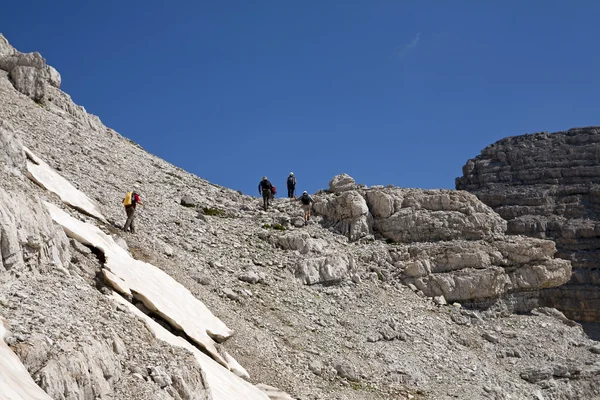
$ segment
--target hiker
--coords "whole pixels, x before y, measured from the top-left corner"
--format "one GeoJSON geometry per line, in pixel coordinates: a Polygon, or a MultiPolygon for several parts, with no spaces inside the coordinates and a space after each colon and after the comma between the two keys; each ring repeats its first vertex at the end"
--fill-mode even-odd
{"type": "Polygon", "coordinates": [[[129,228],[131,233],[135,233],[135,228],[134,224],[135,212],[136,207],[138,204],[143,206],[139,195],[135,189],[132,191],[128,192],[122,202],[125,207],[127,218],[126,222],[123,228],[123,231],[127,232],[129,228]]]}
{"type": "Polygon", "coordinates": [[[267,210],[272,193],[271,188],[272,190],[272,185],[265,175],[262,179],[258,186],[259,194],[262,194],[263,200],[263,207],[266,212],[267,210]]]}
{"type": "Polygon", "coordinates": [[[304,191],[302,195],[299,199],[301,203],[301,207],[304,211],[304,224],[307,225],[310,217],[310,212],[314,201],[311,197],[307,192],[308,191],[304,191]]]}
{"type": "Polygon", "coordinates": [[[289,177],[288,175],[287,181],[288,197],[290,198],[294,197],[295,199],[295,193],[296,179],[293,172],[290,172],[289,177]]]}

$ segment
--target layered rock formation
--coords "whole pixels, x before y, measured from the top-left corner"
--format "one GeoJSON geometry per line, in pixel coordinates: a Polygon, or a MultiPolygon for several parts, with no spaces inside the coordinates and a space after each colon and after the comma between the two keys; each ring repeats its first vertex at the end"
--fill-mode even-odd
{"type": "Polygon", "coordinates": [[[463,168],[463,176],[456,180],[457,189],[470,191],[508,221],[507,233],[551,239],[556,243],[558,257],[571,261],[574,272],[568,284],[543,292],[542,296],[546,304],[564,311],[570,318],[585,321],[600,321],[600,128],[588,127],[553,133],[539,133],[507,138],[486,147],[477,158],[469,160],[463,168]]]}
{"type": "MultiPolygon", "coordinates": [[[[470,303],[483,303],[512,296],[531,298],[530,292],[561,285],[567,281],[571,274],[570,262],[554,258],[555,246],[551,241],[505,235],[506,222],[490,208],[469,193],[445,190],[404,189],[391,187],[366,188],[362,185],[357,185],[350,176],[336,176],[330,183],[329,193],[320,196],[314,207],[316,213],[323,216],[325,225],[346,235],[351,240],[373,237],[382,238],[395,245],[391,246],[382,264],[386,270],[407,284],[413,284],[425,294],[432,297],[443,296],[446,300],[470,303]]],[[[520,310],[533,307],[536,303],[518,302],[514,305],[520,310]]]]}

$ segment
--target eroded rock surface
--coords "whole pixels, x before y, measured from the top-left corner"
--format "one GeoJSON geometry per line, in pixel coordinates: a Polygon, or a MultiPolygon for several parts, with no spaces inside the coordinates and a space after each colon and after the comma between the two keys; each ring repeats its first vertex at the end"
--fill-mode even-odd
{"type": "MultiPolygon", "coordinates": [[[[365,188],[355,184],[353,179],[347,176],[335,177],[332,181],[345,183],[332,185],[336,189],[333,193],[320,196],[314,207],[316,213],[323,216],[324,224],[354,240],[376,236],[394,244],[382,264],[387,271],[404,282],[413,284],[425,294],[432,297],[443,296],[447,301],[478,302],[501,298],[508,294],[517,294],[561,285],[569,279],[572,270],[568,261],[554,258],[555,246],[551,241],[505,235],[507,222],[473,195],[464,191],[404,189],[391,187],[365,188]]],[[[533,305],[529,301],[520,305],[524,310],[533,305]]],[[[311,283],[310,279],[304,278],[306,283],[311,283]]]]}
{"type": "Polygon", "coordinates": [[[557,248],[557,256],[572,261],[573,275],[566,285],[543,292],[543,298],[547,305],[561,309],[571,318],[586,321],[600,321],[600,128],[589,127],[554,133],[539,133],[506,138],[486,147],[477,158],[469,160],[463,168],[463,176],[456,180],[457,189],[467,190],[477,195],[479,199],[491,207],[509,222],[507,233],[554,240],[557,248]]]}

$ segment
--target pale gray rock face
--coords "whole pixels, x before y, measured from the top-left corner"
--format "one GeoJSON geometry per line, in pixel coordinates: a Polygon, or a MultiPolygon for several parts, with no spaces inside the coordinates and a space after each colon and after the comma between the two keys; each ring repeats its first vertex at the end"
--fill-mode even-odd
{"type": "MultiPolygon", "coordinates": [[[[3,177],[3,188],[0,192],[0,267],[5,270],[17,271],[22,272],[27,268],[39,269],[44,266],[49,265],[65,270],[69,257],[68,242],[65,235],[56,228],[40,201],[8,185],[9,179],[3,177]]],[[[1,174],[10,173],[14,175],[24,170],[25,157],[22,148],[10,126],[7,122],[1,120],[0,125],[0,170],[1,174]]]]}
{"type": "Polygon", "coordinates": [[[0,120],[0,168],[16,176],[21,176],[25,170],[25,155],[22,145],[15,134],[13,128],[9,122],[5,120],[0,120]]]}
{"type": "Polygon", "coordinates": [[[573,272],[571,279],[566,285],[542,293],[543,301],[549,306],[558,308],[571,318],[586,321],[600,321],[600,220],[597,215],[600,196],[600,127],[573,129],[552,134],[542,133],[511,137],[499,141],[485,148],[478,157],[469,160],[463,168],[463,176],[456,179],[456,188],[471,191],[508,221],[508,233],[551,239],[556,243],[557,255],[572,262],[573,272]]]}
{"type": "Polygon", "coordinates": [[[357,188],[355,181],[352,177],[346,174],[341,174],[335,176],[329,183],[329,190],[334,193],[337,193],[350,190],[353,190],[357,188]]]}
{"type": "Polygon", "coordinates": [[[326,284],[339,283],[351,274],[354,267],[354,260],[350,257],[342,255],[329,255],[329,256],[307,259],[300,261],[296,267],[295,273],[296,277],[303,281],[306,285],[321,284],[326,284]]]}
{"type": "Polygon", "coordinates": [[[61,82],[61,77],[57,70],[50,66],[46,65],[46,61],[38,52],[30,53],[21,53],[15,50],[1,34],[0,36],[0,69],[8,72],[12,83],[17,90],[37,102],[41,102],[47,100],[51,102],[52,98],[48,93],[48,85],[59,89],[61,82]]]}
{"type": "Polygon", "coordinates": [[[0,35],[0,56],[8,56],[13,55],[16,51],[9,43],[7,39],[1,34],[0,35]]]}
{"type": "Polygon", "coordinates": [[[16,89],[20,92],[36,101],[40,101],[44,98],[45,90],[46,78],[41,70],[33,67],[25,66],[16,66],[10,70],[10,77],[16,89]]]}
{"type": "Polygon", "coordinates": [[[350,190],[334,196],[330,196],[326,197],[326,201],[316,201],[313,207],[315,213],[322,215],[332,228],[343,234],[348,236],[350,240],[356,240],[372,233],[372,217],[364,197],[358,191],[350,190]]]}
{"type": "MultiPolygon", "coordinates": [[[[414,285],[426,295],[432,297],[442,296],[449,301],[476,302],[486,299],[499,299],[511,294],[558,286],[567,281],[571,273],[570,263],[552,258],[556,250],[551,241],[509,237],[505,236],[506,222],[501,217],[471,194],[463,191],[407,189],[387,187],[350,190],[335,194],[321,194],[314,205],[315,214],[323,216],[325,225],[345,235],[352,241],[374,234],[398,245],[391,253],[391,259],[382,259],[379,264],[406,283],[414,285]]],[[[305,282],[319,281],[315,278],[318,268],[308,268],[304,265],[297,270],[312,278],[304,278],[305,282]]],[[[331,182],[355,182],[346,175],[335,179],[331,182]]]]}

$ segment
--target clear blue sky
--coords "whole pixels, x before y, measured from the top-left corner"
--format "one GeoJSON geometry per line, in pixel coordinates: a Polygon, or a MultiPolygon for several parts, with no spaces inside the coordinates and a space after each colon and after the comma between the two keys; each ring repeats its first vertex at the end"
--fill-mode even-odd
{"type": "Polygon", "coordinates": [[[254,194],[260,177],[266,174],[283,193],[287,173],[295,171],[299,190],[323,189],[334,175],[345,171],[366,185],[391,184],[405,187],[452,188],[466,160],[479,154],[482,148],[504,137],[539,131],[557,131],[579,126],[600,125],[600,30],[598,1],[366,1],[87,1],[42,1],[20,0],[1,5],[0,30],[20,51],[39,51],[63,76],[63,90],[107,125],[143,146],[146,150],[215,183],[254,194]]]}

